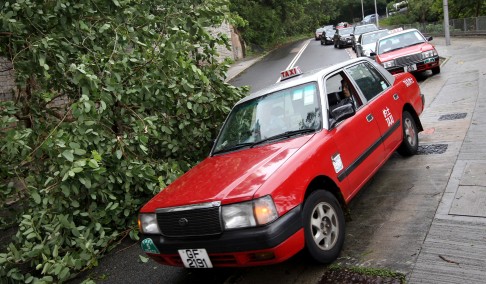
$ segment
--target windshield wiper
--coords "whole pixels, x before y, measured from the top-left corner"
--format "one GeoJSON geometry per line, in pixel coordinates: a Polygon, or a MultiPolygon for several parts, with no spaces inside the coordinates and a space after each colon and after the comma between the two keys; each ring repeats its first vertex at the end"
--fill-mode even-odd
{"type": "Polygon", "coordinates": [[[309,128],[306,128],[302,129],[290,131],[287,131],[283,133],[266,138],[256,142],[254,142],[252,147],[256,145],[264,143],[269,141],[276,140],[284,138],[286,138],[297,135],[304,134],[317,131],[315,130],[317,129],[309,128]]]}
{"type": "Polygon", "coordinates": [[[412,46],[424,43],[425,42],[418,42],[411,44],[404,47],[412,46]]]}
{"type": "Polygon", "coordinates": [[[251,147],[256,143],[250,142],[244,142],[246,143],[241,143],[231,146],[227,148],[224,148],[220,150],[213,152],[213,154],[216,154],[228,152],[236,150],[247,147],[251,147]]]}
{"type": "Polygon", "coordinates": [[[220,150],[213,152],[213,154],[217,154],[234,151],[243,148],[248,147],[250,148],[263,143],[274,140],[291,137],[292,136],[304,134],[317,131],[315,130],[317,129],[309,128],[304,128],[306,129],[301,129],[297,130],[289,131],[276,135],[266,138],[256,142],[250,142],[240,143],[227,148],[224,148],[220,150]]]}

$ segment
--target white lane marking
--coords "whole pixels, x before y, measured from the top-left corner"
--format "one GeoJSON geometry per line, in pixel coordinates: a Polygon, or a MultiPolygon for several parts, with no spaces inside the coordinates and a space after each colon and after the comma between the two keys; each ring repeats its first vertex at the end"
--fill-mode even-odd
{"type": "MultiPolygon", "coordinates": [[[[302,54],[311,41],[312,40],[308,40],[307,42],[301,49],[293,59],[285,70],[291,69],[293,66],[295,64],[302,54]]],[[[276,82],[276,83],[280,82],[281,78],[279,76],[279,78],[276,82]]]]}

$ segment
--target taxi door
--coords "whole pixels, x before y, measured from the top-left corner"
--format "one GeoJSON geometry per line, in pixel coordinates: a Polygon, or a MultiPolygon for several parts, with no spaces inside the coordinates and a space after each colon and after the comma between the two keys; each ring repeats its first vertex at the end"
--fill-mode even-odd
{"type": "MultiPolygon", "coordinates": [[[[331,157],[338,181],[342,183],[341,188],[346,199],[351,197],[361,188],[377,169],[384,157],[383,146],[380,142],[380,132],[376,119],[373,119],[372,110],[369,106],[363,104],[363,100],[359,96],[353,84],[351,84],[350,89],[356,108],[356,113],[352,116],[336,124],[330,131],[337,148],[337,152],[333,153],[331,157]]],[[[328,109],[332,108],[334,93],[342,93],[341,82],[345,80],[352,83],[344,73],[344,71],[330,76],[325,79],[326,88],[326,92],[328,96],[328,109]]]]}
{"type": "Polygon", "coordinates": [[[386,156],[388,156],[398,147],[402,140],[402,135],[401,120],[403,104],[398,91],[398,86],[393,86],[376,70],[372,64],[366,62],[362,62],[347,69],[347,71],[356,83],[358,88],[366,99],[372,115],[379,128],[381,134],[381,138],[386,156]]]}

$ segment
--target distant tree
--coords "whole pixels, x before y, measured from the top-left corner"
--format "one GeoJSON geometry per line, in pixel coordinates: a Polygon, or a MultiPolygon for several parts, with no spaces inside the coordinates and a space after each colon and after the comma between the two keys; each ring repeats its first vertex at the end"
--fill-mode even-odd
{"type": "Polygon", "coordinates": [[[238,15],[248,23],[246,26],[238,28],[247,44],[263,47],[271,46],[271,45],[283,38],[303,34],[308,34],[314,31],[318,27],[327,24],[331,24],[332,19],[338,18],[338,7],[341,5],[339,0],[282,0],[276,1],[268,0],[264,1],[256,0],[231,0],[231,4],[230,8],[232,12],[238,15]]]}

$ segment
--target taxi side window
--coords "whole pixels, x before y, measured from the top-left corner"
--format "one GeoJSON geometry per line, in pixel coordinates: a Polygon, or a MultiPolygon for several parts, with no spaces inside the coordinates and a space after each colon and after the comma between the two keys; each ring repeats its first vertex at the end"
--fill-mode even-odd
{"type": "Polygon", "coordinates": [[[387,81],[371,64],[365,63],[361,63],[347,69],[347,70],[358,86],[361,91],[368,101],[372,99],[379,94],[391,86],[387,81]]]}
{"type": "Polygon", "coordinates": [[[354,111],[358,110],[363,104],[361,99],[357,93],[353,85],[347,76],[342,72],[341,72],[325,79],[325,86],[327,95],[329,110],[331,119],[335,119],[332,114],[332,111],[348,103],[352,104],[354,111]]]}

